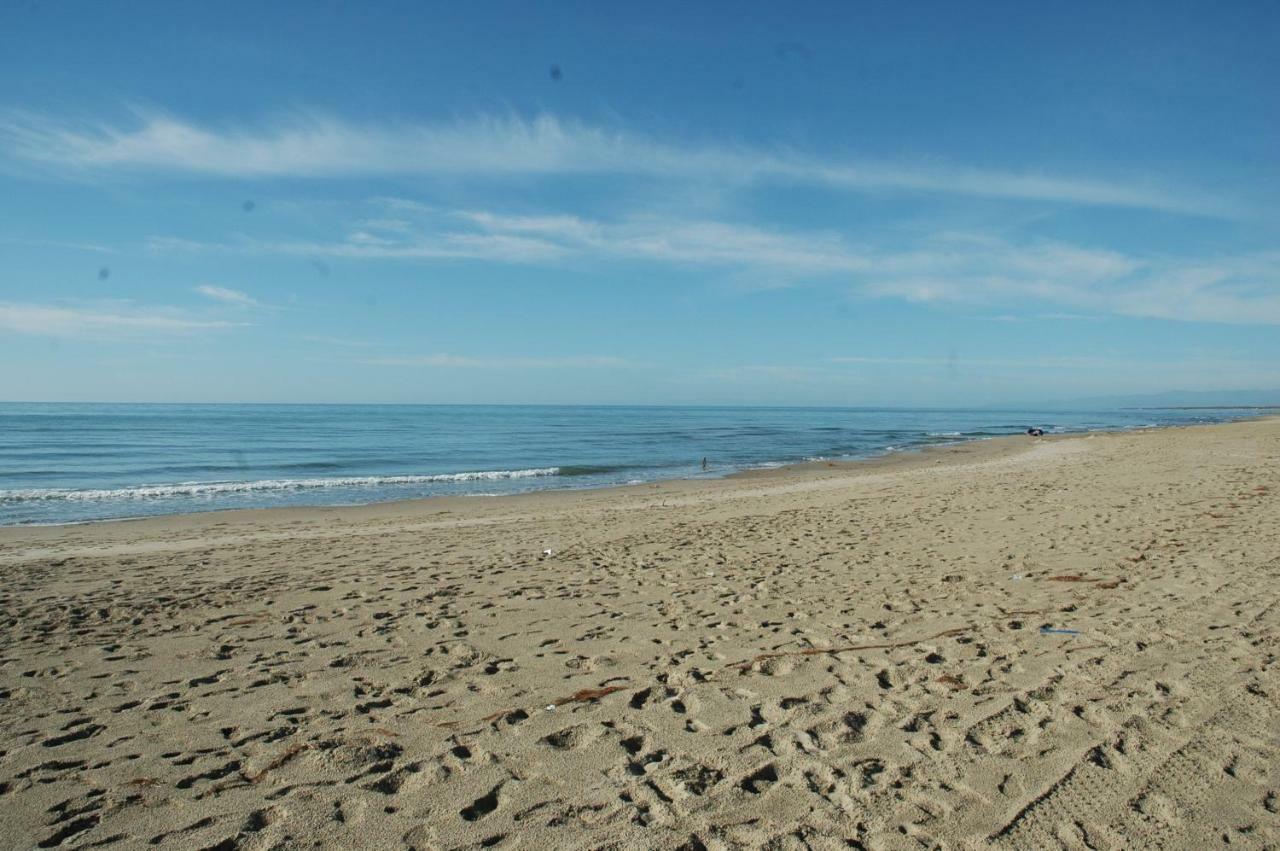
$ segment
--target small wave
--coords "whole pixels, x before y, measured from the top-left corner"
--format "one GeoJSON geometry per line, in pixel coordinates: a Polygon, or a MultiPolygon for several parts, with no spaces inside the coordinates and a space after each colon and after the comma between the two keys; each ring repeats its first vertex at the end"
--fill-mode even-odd
{"type": "Polygon", "coordinates": [[[301,479],[279,479],[237,482],[192,482],[150,485],[113,489],[34,489],[0,490],[0,503],[61,500],[66,501],[137,500],[184,496],[209,496],[222,494],[303,490],[346,487],[353,488],[385,486],[517,479],[561,475],[560,467],[515,470],[479,471],[429,475],[375,476],[301,479]]]}
{"type": "Polygon", "coordinates": [[[565,477],[583,476],[612,473],[621,471],[630,468],[621,466],[591,465],[567,465],[555,468],[558,472],[554,475],[565,477]]]}

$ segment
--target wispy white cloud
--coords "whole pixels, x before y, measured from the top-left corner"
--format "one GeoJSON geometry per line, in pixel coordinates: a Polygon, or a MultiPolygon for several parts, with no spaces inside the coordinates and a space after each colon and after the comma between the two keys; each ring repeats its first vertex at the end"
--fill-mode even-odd
{"type": "Polygon", "coordinates": [[[43,248],[49,248],[107,254],[116,254],[120,253],[118,249],[98,243],[69,240],[18,238],[5,237],[0,239],[0,244],[25,246],[43,248]]]}
{"type": "Polygon", "coordinates": [[[1043,320],[1068,321],[1103,321],[1108,317],[1095,314],[1085,314],[1061,312],[1048,312],[1036,314],[1031,318],[1043,320]]]}
{"type": "Polygon", "coordinates": [[[329,347],[335,347],[361,349],[374,348],[379,344],[369,341],[319,335],[306,335],[301,338],[303,341],[329,347]]]}
{"type": "Polygon", "coordinates": [[[196,292],[216,301],[237,306],[248,307],[260,307],[260,302],[243,292],[220,286],[207,284],[195,287],[196,292]]]}
{"type": "Polygon", "coordinates": [[[430,367],[476,369],[569,369],[592,368],[620,368],[637,366],[632,361],[610,356],[530,357],[479,357],[437,353],[438,354],[383,357],[361,359],[357,362],[367,365],[402,367],[430,367]]]}
{"type": "Polygon", "coordinates": [[[1114,359],[1103,357],[1077,356],[1061,357],[1034,355],[1012,358],[969,358],[956,355],[945,357],[922,357],[844,356],[828,358],[827,363],[861,366],[878,366],[1001,368],[1035,368],[1076,370],[1106,368],[1114,363],[1114,359]]]}
{"type": "Polygon", "coordinates": [[[235,177],[350,177],[384,175],[436,175],[496,178],[515,176],[630,175],[672,180],[737,184],[771,182],[857,192],[943,194],[1136,208],[1214,216],[1235,214],[1218,200],[1147,184],[934,164],[917,165],[821,157],[785,149],[664,141],[626,130],[606,128],[544,114],[531,119],[487,116],[453,122],[358,124],[315,113],[299,113],[255,126],[216,129],[157,112],[137,112],[128,123],[70,123],[31,113],[10,113],[0,120],[0,136],[10,155],[30,163],[85,170],[136,169],[235,177]]]}
{"type": "Polygon", "coordinates": [[[858,296],[889,298],[936,305],[963,304],[997,310],[1007,317],[1030,310],[1034,318],[1065,318],[1112,315],[1250,324],[1280,324],[1280,254],[1267,252],[1198,260],[1138,255],[1044,239],[1011,240],[990,234],[947,232],[881,243],[854,243],[835,231],[776,230],[740,223],[641,216],[601,222],[570,215],[511,215],[475,210],[449,212],[429,208],[386,229],[366,221],[340,239],[310,242],[243,240],[233,243],[201,243],[170,239],[153,239],[152,248],[162,251],[227,251],[370,260],[471,260],[523,264],[641,261],[692,267],[710,267],[775,287],[817,280],[845,285],[858,296]]]}
{"type": "Polygon", "coordinates": [[[151,237],[146,244],[150,250],[160,252],[218,252],[292,255],[301,257],[358,260],[483,260],[506,263],[533,263],[550,261],[565,256],[569,249],[551,242],[512,235],[455,232],[410,235],[403,239],[390,239],[356,229],[340,240],[326,241],[241,239],[233,242],[210,242],[168,237],[151,237]]]}
{"type": "Polygon", "coordinates": [[[0,302],[0,329],[22,335],[79,339],[151,339],[230,329],[245,324],[193,318],[171,308],[141,308],[126,302],[112,302],[101,304],[68,305],[0,302]]]}
{"type": "Polygon", "coordinates": [[[1105,375],[1108,382],[1138,391],[1156,386],[1176,386],[1183,381],[1202,386],[1275,386],[1280,380],[1280,367],[1258,359],[1217,350],[1212,352],[1184,351],[1175,356],[1153,353],[1147,357],[1105,352],[1087,355],[1074,355],[1035,351],[1016,357],[969,357],[957,352],[950,355],[902,356],[850,356],[829,358],[826,362],[834,369],[846,369],[854,375],[885,380],[954,382],[962,378],[1024,383],[1029,370],[1045,375],[1047,393],[1060,392],[1071,384],[1078,384],[1088,392],[1088,378],[1105,375]]]}
{"type": "Polygon", "coordinates": [[[751,225],[713,221],[684,221],[653,217],[639,217],[611,223],[587,221],[573,216],[526,217],[467,212],[458,215],[481,228],[490,236],[521,234],[559,247],[563,253],[586,254],[697,265],[761,267],[798,274],[870,270],[874,263],[865,251],[849,245],[837,233],[772,231],[751,225]]]}
{"type": "Polygon", "coordinates": [[[816,278],[845,282],[861,296],[897,298],[915,302],[1001,307],[1039,305],[1041,317],[1080,317],[1080,313],[1251,324],[1280,324],[1280,253],[1247,254],[1203,261],[1131,255],[1117,251],[1040,239],[1017,242],[988,234],[949,232],[917,238],[908,244],[874,245],[852,243],[837,233],[782,231],[726,222],[637,218],[602,223],[571,216],[510,216],[474,211],[454,215],[493,236],[519,236],[547,242],[546,258],[581,257],[625,258],[750,271],[767,280],[788,284],[816,278]],[[1046,305],[1071,311],[1044,311],[1046,305]]]}
{"type": "Polygon", "coordinates": [[[741,365],[685,373],[676,381],[686,381],[700,387],[725,384],[774,388],[783,382],[787,387],[810,386],[829,391],[833,388],[893,388],[897,393],[912,388],[929,388],[929,404],[937,404],[940,397],[934,394],[946,388],[965,388],[954,404],[970,404],[975,387],[990,392],[1006,388],[1025,395],[1028,375],[1042,375],[1045,399],[1066,394],[1095,392],[1097,376],[1105,375],[1112,386],[1138,392],[1190,382],[1200,386],[1260,387],[1276,386],[1280,379],[1280,366],[1220,351],[1210,352],[1183,352],[1181,356],[1152,355],[1146,358],[1112,352],[1078,355],[1033,352],[1021,357],[968,357],[961,353],[898,356],[862,355],[829,358],[812,364],[741,365]]]}
{"type": "MultiPolygon", "coordinates": [[[[1071,251],[1061,254],[1061,266],[1048,261],[1059,250],[1031,250],[1028,257],[1018,257],[1024,250],[1013,245],[985,255],[941,260],[934,269],[923,268],[916,275],[877,275],[861,288],[862,293],[941,305],[952,304],[1007,305],[1014,302],[1061,306],[1089,313],[1175,320],[1245,324],[1280,324],[1280,254],[1266,252],[1200,260],[1157,258],[1096,257],[1071,251]]],[[[1043,318],[1076,319],[1085,317],[1070,313],[1043,313],[1043,318]]]]}
{"type": "Polygon", "coordinates": [[[863,384],[867,380],[862,376],[855,375],[846,370],[836,369],[824,364],[745,364],[703,370],[682,374],[674,379],[677,383],[716,384],[817,385],[832,386],[838,384],[863,384]]]}

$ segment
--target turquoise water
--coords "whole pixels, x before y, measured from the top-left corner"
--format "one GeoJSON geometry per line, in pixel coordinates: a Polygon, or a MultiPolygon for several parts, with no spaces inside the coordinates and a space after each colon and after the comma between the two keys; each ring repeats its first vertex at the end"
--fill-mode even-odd
{"type": "Polygon", "coordinates": [[[1224,410],[1127,410],[1078,412],[886,409],[654,407],[28,404],[0,403],[0,525],[67,522],[234,508],[365,503],[436,495],[501,494],[551,488],[598,486],[680,477],[717,476],[740,470],[817,458],[857,458],[959,440],[1020,433],[1031,424],[1062,432],[1222,421],[1245,412],[1224,410]]]}

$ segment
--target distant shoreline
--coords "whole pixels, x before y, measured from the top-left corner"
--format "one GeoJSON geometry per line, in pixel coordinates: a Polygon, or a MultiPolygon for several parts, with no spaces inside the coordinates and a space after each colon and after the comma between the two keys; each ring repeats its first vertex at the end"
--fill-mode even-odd
{"type": "Polygon", "coordinates": [[[1204,406],[1130,406],[1121,408],[1117,410],[1140,410],[1144,411],[1155,410],[1257,410],[1261,411],[1280,410],[1280,405],[1222,405],[1218,406],[1206,405],[1204,406]]]}

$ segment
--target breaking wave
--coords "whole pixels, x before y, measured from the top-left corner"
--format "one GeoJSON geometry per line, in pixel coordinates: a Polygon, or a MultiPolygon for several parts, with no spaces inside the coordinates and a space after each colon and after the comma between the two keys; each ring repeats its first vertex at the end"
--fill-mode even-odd
{"type": "Polygon", "coordinates": [[[197,497],[236,493],[309,490],[331,488],[358,488],[383,486],[506,480],[563,475],[559,466],[516,470],[477,471],[428,475],[372,476],[297,479],[274,479],[253,481],[191,482],[149,485],[112,489],[59,489],[55,488],[0,490],[0,502],[131,500],[140,500],[181,496],[197,497]]]}

